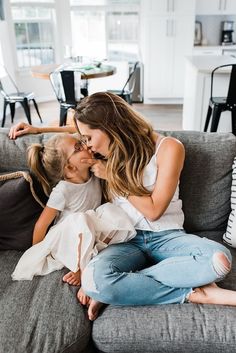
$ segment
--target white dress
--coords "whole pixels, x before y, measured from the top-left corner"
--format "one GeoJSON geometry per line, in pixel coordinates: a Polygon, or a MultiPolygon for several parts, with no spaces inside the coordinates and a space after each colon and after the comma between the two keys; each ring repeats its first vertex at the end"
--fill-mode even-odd
{"type": "Polygon", "coordinates": [[[95,255],[109,244],[117,243],[127,241],[134,237],[136,233],[132,223],[127,214],[119,207],[110,203],[101,205],[101,189],[99,179],[93,176],[85,184],[76,184],[61,180],[53,190],[48,201],[47,205],[61,211],[55,225],[52,226],[45,237],[44,240],[28,249],[21,257],[12,275],[12,280],[30,280],[36,275],[45,275],[65,267],[74,272],[84,268],[95,255]]]}

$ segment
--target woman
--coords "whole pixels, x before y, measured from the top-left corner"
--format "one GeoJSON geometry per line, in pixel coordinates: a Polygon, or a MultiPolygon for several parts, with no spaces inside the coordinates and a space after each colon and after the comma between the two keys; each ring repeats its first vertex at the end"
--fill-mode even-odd
{"type": "MultiPolygon", "coordinates": [[[[112,245],[91,261],[84,271],[82,278],[83,289],[92,299],[88,311],[89,317],[92,321],[97,317],[100,306],[99,302],[117,305],[149,305],[186,302],[236,305],[236,292],[217,287],[214,282],[222,279],[231,270],[231,255],[228,249],[216,242],[185,233],[183,226],[184,217],[178,187],[180,175],[184,163],[185,151],[181,142],[171,137],[165,137],[153,131],[152,127],[122,99],[112,94],[104,93],[96,93],[85,98],[77,107],[74,117],[76,128],[87,141],[87,145],[93,152],[102,155],[104,160],[87,159],[83,162],[91,164],[91,169],[96,176],[104,180],[105,195],[107,199],[121,206],[131,218],[137,231],[137,235],[127,243],[112,245]]],[[[14,138],[25,133],[53,131],[53,128],[35,128],[20,124],[10,130],[10,137],[14,138]]],[[[55,131],[67,130],[73,132],[73,128],[64,127],[55,131]]]]}

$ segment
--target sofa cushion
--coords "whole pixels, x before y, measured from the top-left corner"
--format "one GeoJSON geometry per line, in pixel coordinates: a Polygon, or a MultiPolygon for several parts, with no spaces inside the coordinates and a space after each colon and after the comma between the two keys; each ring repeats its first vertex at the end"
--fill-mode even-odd
{"type": "Polygon", "coordinates": [[[127,353],[131,352],[140,353],[188,353],[192,352],[197,353],[220,353],[224,352],[231,353],[235,353],[235,344],[236,326],[234,325],[235,319],[235,308],[228,306],[223,307],[219,305],[176,304],[169,304],[169,305],[129,307],[107,306],[101,315],[94,322],[92,330],[92,336],[96,346],[100,352],[111,353],[127,353]]]}
{"type": "Polygon", "coordinates": [[[5,128],[1,128],[0,131],[0,173],[13,171],[24,170],[28,170],[27,162],[26,158],[27,154],[27,147],[33,143],[41,143],[48,139],[48,138],[54,134],[49,133],[45,134],[29,135],[25,135],[14,140],[10,140],[8,136],[9,129],[5,128]]]}
{"type": "Polygon", "coordinates": [[[0,266],[1,270],[0,293],[0,352],[23,353],[68,353],[91,352],[86,348],[90,339],[91,325],[86,315],[86,310],[78,302],[76,298],[76,293],[79,287],[71,286],[62,282],[62,275],[69,270],[56,271],[46,276],[37,276],[31,281],[11,281],[11,275],[22,253],[12,250],[7,251],[0,251],[0,266]]]}
{"type": "Polygon", "coordinates": [[[186,131],[175,132],[164,132],[165,135],[171,135],[179,139],[184,144],[186,152],[186,157],[180,181],[180,197],[183,202],[183,208],[185,216],[185,221],[184,226],[187,232],[192,233],[211,231],[220,231],[219,241],[226,229],[228,218],[230,211],[230,196],[232,169],[232,165],[236,152],[236,139],[234,135],[230,133],[206,133],[186,131]]]}
{"type": "Polygon", "coordinates": [[[235,157],[234,162],[232,168],[233,169],[232,174],[231,196],[231,211],[229,217],[226,231],[223,236],[224,241],[229,245],[233,247],[236,247],[236,159],[235,157]]]}
{"type": "MultiPolygon", "coordinates": [[[[159,131],[160,133],[178,138],[184,144],[186,152],[186,157],[183,171],[181,175],[180,186],[180,196],[183,201],[183,206],[185,217],[185,221],[184,226],[187,232],[194,233],[208,231],[220,231],[222,236],[226,229],[228,217],[230,212],[230,196],[232,165],[236,152],[236,139],[234,135],[230,133],[206,133],[194,131],[159,131]]],[[[27,168],[26,159],[26,149],[31,143],[42,142],[54,134],[25,135],[15,140],[9,140],[8,135],[8,129],[0,129],[0,171],[6,171],[21,167],[27,168]]]]}
{"type": "Polygon", "coordinates": [[[0,207],[1,211],[0,214],[0,250],[6,250],[10,249],[21,250],[25,250],[32,245],[32,236],[35,223],[43,209],[46,198],[41,189],[40,193],[40,186],[35,187],[36,180],[33,181],[32,177],[26,172],[19,171],[17,172],[0,175],[0,207]]]}

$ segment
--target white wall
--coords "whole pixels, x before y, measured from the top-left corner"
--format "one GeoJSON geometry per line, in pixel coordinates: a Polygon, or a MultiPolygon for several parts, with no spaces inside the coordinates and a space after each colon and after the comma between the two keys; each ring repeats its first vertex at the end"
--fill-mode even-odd
{"type": "MultiPolygon", "coordinates": [[[[9,46],[10,41],[7,23],[6,21],[0,21],[0,64],[6,66],[9,72],[15,80],[15,75],[14,66],[12,58],[12,54],[10,44],[9,46]]],[[[3,99],[1,95],[0,97],[0,120],[1,120],[3,109],[3,99]]]]}

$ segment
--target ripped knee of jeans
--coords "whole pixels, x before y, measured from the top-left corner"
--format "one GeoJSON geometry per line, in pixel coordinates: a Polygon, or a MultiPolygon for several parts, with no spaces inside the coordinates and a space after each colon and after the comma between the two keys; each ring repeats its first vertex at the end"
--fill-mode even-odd
{"type": "Polygon", "coordinates": [[[97,293],[99,293],[94,279],[95,261],[93,261],[89,263],[83,271],[82,274],[82,287],[84,290],[86,294],[97,293]]]}
{"type": "Polygon", "coordinates": [[[212,261],[213,267],[219,279],[223,278],[230,272],[231,268],[231,259],[229,259],[227,255],[223,252],[216,252],[213,254],[212,261]]]}

